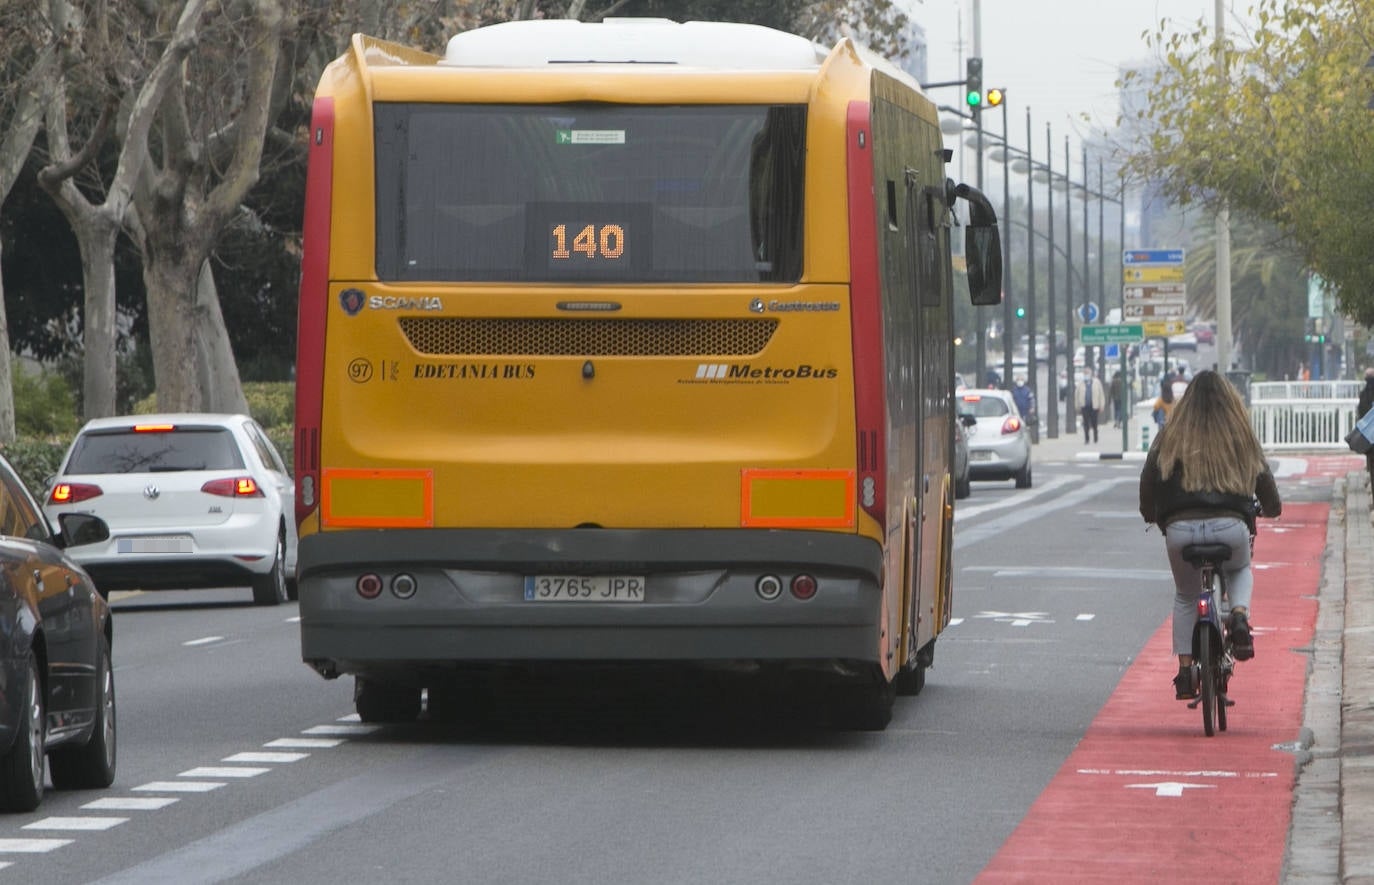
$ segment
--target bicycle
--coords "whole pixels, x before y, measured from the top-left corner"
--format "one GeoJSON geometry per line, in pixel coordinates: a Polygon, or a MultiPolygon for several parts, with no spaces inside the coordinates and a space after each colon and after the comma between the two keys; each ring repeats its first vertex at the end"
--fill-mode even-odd
{"type": "Polygon", "coordinates": [[[1225,544],[1196,544],[1185,546],[1181,552],[1182,558],[1200,570],[1201,591],[1197,604],[1198,619],[1193,631],[1192,642],[1193,668],[1198,679],[1199,691],[1198,698],[1188,704],[1189,710],[1201,706],[1204,732],[1209,737],[1227,728],[1227,709],[1235,704],[1226,694],[1235,663],[1229,627],[1229,599],[1227,595],[1225,574],[1221,566],[1231,558],[1231,548],[1225,544]]]}

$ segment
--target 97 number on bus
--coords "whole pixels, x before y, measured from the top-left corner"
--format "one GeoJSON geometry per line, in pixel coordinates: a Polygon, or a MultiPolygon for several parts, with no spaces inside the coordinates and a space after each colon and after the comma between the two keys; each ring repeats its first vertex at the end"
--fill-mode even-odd
{"type": "Polygon", "coordinates": [[[582,228],[573,238],[571,250],[569,249],[567,236],[568,232],[566,223],[553,227],[552,234],[554,241],[553,259],[570,259],[573,252],[582,253],[588,260],[600,257],[613,260],[618,259],[623,255],[625,246],[625,231],[620,225],[614,224],[603,225],[598,229],[595,225],[589,224],[582,228]]]}

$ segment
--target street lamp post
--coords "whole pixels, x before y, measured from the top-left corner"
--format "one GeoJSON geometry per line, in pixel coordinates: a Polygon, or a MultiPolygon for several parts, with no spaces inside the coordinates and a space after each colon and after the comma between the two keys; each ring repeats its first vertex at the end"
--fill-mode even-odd
{"type": "Polygon", "coordinates": [[[1065,261],[1066,267],[1065,280],[1066,296],[1065,325],[1067,353],[1066,358],[1066,371],[1065,428],[1068,433],[1072,434],[1076,432],[1075,419],[1076,412],[1073,356],[1076,351],[1076,337],[1074,333],[1074,292],[1072,275],[1069,271],[1072,267],[1072,221],[1070,200],[1071,182],[1069,176],[1071,169],[1069,138],[1066,134],[1064,144],[1065,220],[1066,254],[1065,261]]]}

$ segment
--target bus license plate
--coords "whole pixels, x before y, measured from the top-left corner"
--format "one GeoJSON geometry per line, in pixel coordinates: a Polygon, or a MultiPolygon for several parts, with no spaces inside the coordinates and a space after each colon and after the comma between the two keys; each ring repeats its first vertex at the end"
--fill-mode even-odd
{"type": "Polygon", "coordinates": [[[525,577],[524,594],[525,601],[546,602],[639,602],[643,600],[645,584],[644,576],[622,576],[535,575],[525,577]]]}

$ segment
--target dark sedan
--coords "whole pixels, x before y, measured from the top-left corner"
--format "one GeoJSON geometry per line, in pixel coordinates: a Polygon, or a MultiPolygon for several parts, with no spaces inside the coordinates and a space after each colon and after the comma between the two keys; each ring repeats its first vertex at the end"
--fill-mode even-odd
{"type": "Polygon", "coordinates": [[[110,611],[87,574],[67,554],[64,548],[108,539],[109,529],[102,519],[88,514],[63,514],[58,534],[53,533],[42,511],[8,462],[0,455],[0,809],[29,812],[41,803],[48,769],[56,789],[90,789],[107,787],[114,781],[116,758],[116,708],[111,652],[112,626],[110,611]]]}

